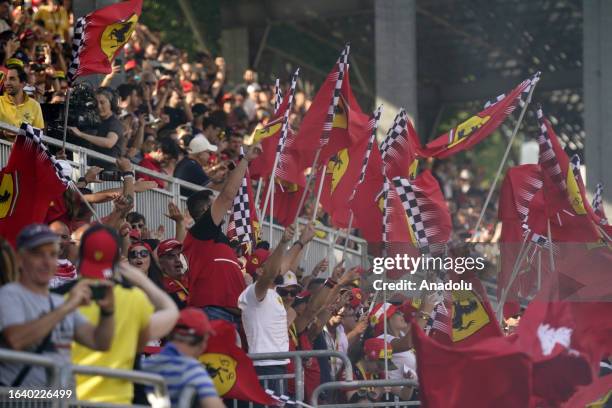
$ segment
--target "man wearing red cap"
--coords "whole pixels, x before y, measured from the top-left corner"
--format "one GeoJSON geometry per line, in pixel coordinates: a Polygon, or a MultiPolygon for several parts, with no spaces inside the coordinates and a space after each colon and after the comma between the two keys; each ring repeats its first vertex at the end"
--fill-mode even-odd
{"type": "Polygon", "coordinates": [[[152,373],[162,375],[167,383],[172,406],[178,405],[180,395],[184,388],[190,386],[195,388],[200,407],[209,408],[226,407],[218,395],[210,375],[197,359],[203,354],[207,347],[209,337],[215,334],[204,311],[192,307],[188,307],[180,312],[179,320],[169,336],[169,341],[160,353],[144,360],[142,364],[142,370],[152,373]]]}
{"type": "MultiPolygon", "coordinates": [[[[48,286],[56,271],[59,248],[59,237],[44,224],[33,224],[24,228],[17,237],[17,247],[21,270],[18,282],[9,283],[0,288],[0,330],[2,337],[2,346],[15,350],[32,352],[50,357],[59,362],[70,363],[71,344],[73,340],[95,350],[105,350],[110,347],[114,328],[114,299],[110,281],[102,284],[106,290],[103,296],[94,299],[90,285],[91,281],[83,280],[74,285],[65,300],[62,296],[49,293],[48,286]],[[95,324],[89,323],[77,309],[81,305],[89,304],[93,299],[96,303],[98,311],[95,324]]],[[[10,386],[41,387],[47,384],[46,373],[43,367],[26,366],[22,364],[1,362],[0,367],[0,382],[10,386]]]]}
{"type": "MultiPolygon", "coordinates": [[[[134,368],[137,353],[148,341],[162,338],[172,330],[178,317],[178,310],[174,302],[141,271],[125,262],[120,264],[119,239],[114,231],[102,225],[97,225],[88,229],[82,236],[78,267],[81,276],[97,280],[99,284],[103,284],[105,280],[119,277],[115,272],[120,272],[124,283],[115,285],[113,289],[115,301],[115,330],[110,349],[106,352],[99,352],[80,345],[73,345],[73,364],[90,365],[129,370],[134,368]]],[[[77,395],[79,399],[97,402],[125,404],[131,404],[133,396],[133,383],[127,381],[98,376],[77,376],[77,395]]],[[[95,322],[100,312],[94,304],[80,309],[81,313],[90,321],[95,322]]]]}
{"type": "Polygon", "coordinates": [[[262,149],[258,144],[250,148],[246,154],[229,174],[227,181],[217,198],[213,197],[212,191],[208,190],[199,191],[191,195],[187,201],[188,211],[195,222],[193,226],[188,232],[184,242],[184,253],[188,260],[189,268],[188,275],[189,289],[189,296],[188,305],[203,308],[210,320],[221,319],[239,325],[241,318],[241,311],[237,308],[239,294],[245,289],[245,280],[235,252],[230,246],[230,241],[223,232],[221,227],[224,217],[232,207],[234,199],[242,183],[249,162],[257,157],[262,149]]]}
{"type": "Polygon", "coordinates": [[[162,274],[162,282],[164,290],[173,300],[179,309],[185,308],[187,304],[187,300],[189,293],[187,287],[188,285],[185,273],[185,269],[181,257],[183,249],[183,245],[175,239],[168,239],[161,242],[156,249],[156,254],[158,258],[160,267],[162,274]]]}

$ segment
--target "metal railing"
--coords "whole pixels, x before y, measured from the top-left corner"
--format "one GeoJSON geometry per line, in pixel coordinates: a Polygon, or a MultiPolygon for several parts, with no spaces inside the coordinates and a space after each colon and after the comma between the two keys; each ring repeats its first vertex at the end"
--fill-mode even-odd
{"type": "Polygon", "coordinates": [[[337,390],[348,390],[365,387],[388,387],[405,386],[418,387],[418,383],[414,380],[402,379],[397,380],[372,380],[350,381],[341,381],[325,383],[318,386],[314,391],[311,400],[311,406],[321,408],[342,408],[365,407],[397,407],[420,406],[420,401],[401,401],[396,395],[394,401],[369,402],[357,404],[353,403],[341,404],[319,404],[318,401],[321,394],[326,391],[337,390]]]}
{"type": "MultiPolygon", "coordinates": [[[[186,197],[180,195],[181,186],[196,191],[202,190],[206,188],[182,180],[135,165],[135,173],[144,174],[164,181],[168,184],[165,189],[156,189],[136,194],[134,210],[143,214],[147,220],[148,227],[153,231],[160,225],[164,226],[166,238],[174,236],[174,222],[166,217],[168,203],[172,201],[183,211],[186,207],[186,197]]],[[[318,230],[325,233],[325,238],[315,238],[311,244],[308,255],[302,262],[305,271],[309,272],[323,257],[327,257],[330,263],[330,269],[342,258],[343,246],[334,244],[338,234],[334,229],[324,226],[317,226],[318,230]]],[[[66,152],[73,152],[73,158],[70,162],[74,170],[73,176],[79,177],[85,175],[89,158],[94,158],[111,164],[115,163],[115,158],[100,153],[71,143],[66,143],[66,152]]],[[[352,235],[348,237],[350,244],[345,253],[345,265],[356,265],[367,266],[367,242],[361,238],[352,235]],[[354,245],[358,250],[350,248],[354,245]]],[[[4,165],[8,160],[12,143],[5,140],[0,140],[0,165],[4,165]]],[[[121,187],[121,183],[109,181],[90,185],[94,192],[121,187]]],[[[112,203],[109,202],[95,205],[97,213],[103,217],[112,211],[112,203]]],[[[276,245],[282,235],[284,227],[277,225],[273,225],[273,241],[270,245],[276,245]]],[[[61,147],[62,141],[43,135],[43,140],[50,145],[61,147]]],[[[262,221],[263,238],[268,239],[268,221],[262,221]]],[[[300,219],[303,224],[306,220],[300,219]]]]}
{"type": "Polygon", "coordinates": [[[0,348],[0,361],[11,363],[26,364],[32,366],[39,366],[45,368],[47,374],[48,386],[51,388],[58,388],[67,384],[63,382],[61,374],[62,367],[58,363],[57,361],[49,357],[42,355],[33,353],[16,351],[0,348]]]}

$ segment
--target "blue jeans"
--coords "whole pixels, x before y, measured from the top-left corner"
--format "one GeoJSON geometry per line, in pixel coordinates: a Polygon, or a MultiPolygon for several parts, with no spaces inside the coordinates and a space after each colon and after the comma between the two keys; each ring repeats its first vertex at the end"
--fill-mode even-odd
{"type": "Polygon", "coordinates": [[[210,321],[211,320],[223,320],[227,321],[231,323],[235,326],[236,330],[239,330],[241,323],[241,318],[234,314],[221,307],[213,306],[205,306],[203,309],[210,321]]]}

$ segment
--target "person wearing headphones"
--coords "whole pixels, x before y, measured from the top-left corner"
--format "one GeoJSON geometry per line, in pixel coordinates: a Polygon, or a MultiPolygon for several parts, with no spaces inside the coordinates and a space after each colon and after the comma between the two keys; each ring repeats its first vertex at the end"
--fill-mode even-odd
{"type": "MultiPolygon", "coordinates": [[[[68,129],[73,135],[87,142],[92,145],[94,150],[115,158],[120,157],[123,153],[121,150],[125,143],[123,142],[124,134],[123,126],[115,114],[117,111],[117,98],[113,91],[109,88],[99,88],[96,92],[97,107],[101,122],[97,128],[96,135],[90,134],[80,130],[74,126],[69,126],[68,129]]],[[[102,162],[103,167],[109,167],[108,163],[102,162]]]]}

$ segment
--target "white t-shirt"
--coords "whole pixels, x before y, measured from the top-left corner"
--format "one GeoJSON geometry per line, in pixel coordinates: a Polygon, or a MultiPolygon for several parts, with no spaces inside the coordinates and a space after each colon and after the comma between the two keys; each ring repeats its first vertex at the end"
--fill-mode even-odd
{"type": "MultiPolygon", "coordinates": [[[[392,360],[394,364],[398,367],[398,369],[389,371],[389,379],[404,379],[404,367],[413,370],[416,375],[416,357],[413,351],[405,351],[403,352],[393,352],[392,356],[392,360]]],[[[387,334],[387,342],[390,342],[398,337],[387,334]]],[[[384,339],[384,334],[382,334],[377,338],[384,339]]]]}
{"type": "MultiPolygon", "coordinates": [[[[289,345],[287,319],[287,314],[283,304],[282,298],[272,289],[267,289],[266,295],[262,301],[258,300],[255,293],[255,284],[251,284],[241,293],[238,299],[238,306],[242,311],[242,321],[249,348],[249,353],[289,352],[289,345]]],[[[253,362],[255,366],[280,365],[288,364],[289,360],[259,360],[253,362]]]]}

